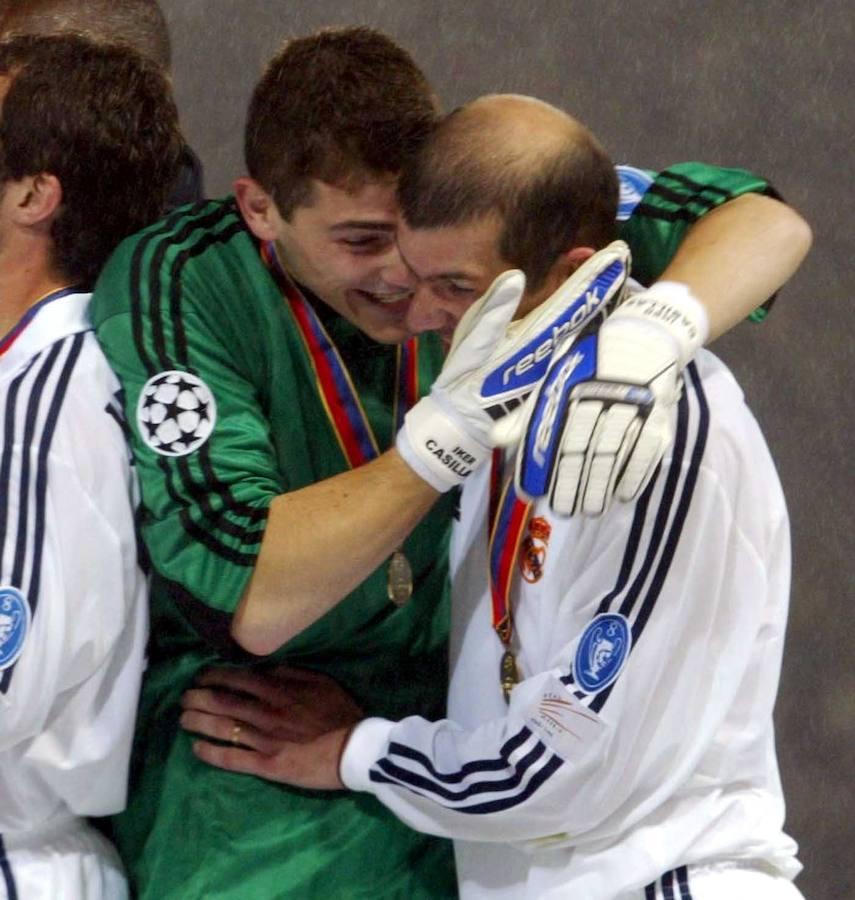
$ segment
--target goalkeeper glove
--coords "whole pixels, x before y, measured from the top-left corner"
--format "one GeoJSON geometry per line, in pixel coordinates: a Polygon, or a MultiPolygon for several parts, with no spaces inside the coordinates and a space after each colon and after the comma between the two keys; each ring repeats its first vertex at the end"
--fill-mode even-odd
{"type": "Polygon", "coordinates": [[[674,410],[682,389],[681,371],[707,338],[708,326],[705,309],[684,284],[661,282],[628,298],[597,331],[565,346],[553,359],[548,374],[526,406],[524,430],[516,459],[515,482],[519,493],[531,498],[548,496],[551,508],[560,515],[604,513],[614,495],[624,501],[636,499],[646,486],[674,437],[674,410]]]}
{"type": "Polygon", "coordinates": [[[409,411],[395,443],[400,455],[418,474],[441,492],[458,485],[487,458],[497,442],[495,424],[522,411],[522,403],[547,372],[552,352],[570,334],[575,333],[610,304],[623,288],[628,270],[629,249],[621,242],[616,242],[587,261],[560,289],[523,319],[508,326],[526,287],[523,274],[515,271],[501,274],[483,297],[470,308],[458,324],[445,364],[431,391],[409,411]]]}

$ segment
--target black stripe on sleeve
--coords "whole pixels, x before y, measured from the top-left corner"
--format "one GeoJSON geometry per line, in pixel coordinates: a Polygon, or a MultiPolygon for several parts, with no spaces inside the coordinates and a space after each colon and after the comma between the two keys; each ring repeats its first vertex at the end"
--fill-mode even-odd
{"type": "Polygon", "coordinates": [[[167,340],[161,310],[161,270],[169,250],[192,239],[204,244],[202,252],[218,240],[218,234],[211,231],[235,211],[229,203],[218,207],[203,217],[189,219],[176,231],[172,231],[183,216],[178,213],[166,220],[162,227],[144,235],[135,249],[130,285],[130,297],[135,326],[133,330],[135,345],[149,377],[174,367],[167,349],[167,340]],[[149,357],[145,348],[145,324],[144,311],[147,315],[153,349],[159,361],[156,365],[149,357]],[[143,257],[153,244],[153,249],[143,278],[143,257]],[[143,297],[143,282],[149,288],[143,297]]]}
{"type": "MultiPolygon", "coordinates": [[[[18,490],[19,498],[19,517],[17,527],[16,549],[12,571],[12,582],[27,592],[28,587],[23,581],[26,562],[27,537],[30,509],[28,499],[31,477],[31,455],[27,452],[23,452],[18,490]]],[[[36,425],[45,385],[62,347],[61,342],[52,346],[33,383],[28,399],[25,417],[23,439],[23,447],[29,448],[34,445],[36,425]]]]}
{"type": "Polygon", "coordinates": [[[676,875],[680,891],[681,900],[692,900],[692,896],[688,879],[688,868],[684,865],[674,870],[676,875]]]}
{"type": "MultiPolygon", "coordinates": [[[[172,229],[186,213],[175,213],[162,227],[144,236],[135,250],[131,284],[132,333],[135,347],[149,377],[157,374],[156,364],[164,370],[176,369],[198,374],[190,364],[186,336],[181,318],[181,272],[187,261],[219,243],[225,243],[246,230],[239,218],[218,232],[211,231],[235,213],[234,204],[224,204],[205,216],[187,221],[174,234],[172,229]],[[169,265],[169,292],[166,302],[162,302],[161,275],[169,250],[190,241],[190,245],[179,252],[169,265]],[[154,246],[147,267],[148,294],[144,297],[142,272],[144,254],[154,246]],[[145,349],[146,327],[150,335],[157,361],[152,360],[145,349]],[[166,319],[170,322],[173,339],[171,348],[167,338],[166,319]]],[[[194,479],[188,459],[181,459],[174,465],[162,458],[158,461],[167,494],[176,506],[183,507],[188,498],[198,505],[204,524],[198,524],[185,509],[181,517],[182,524],[190,537],[203,542],[206,547],[222,558],[240,565],[254,565],[256,555],[233,549],[213,533],[218,530],[257,550],[267,519],[267,509],[236,502],[229,486],[216,477],[210,461],[210,449],[206,443],[196,455],[205,477],[200,483],[194,479]],[[247,519],[254,527],[230,521],[227,515],[236,515],[247,519]],[[212,495],[221,498],[218,510],[209,502],[212,495]]]]}
{"type": "MultiPolygon", "coordinates": [[[[504,797],[460,807],[445,804],[454,811],[463,814],[482,815],[501,812],[522,804],[528,799],[564,764],[558,756],[553,755],[547,762],[528,782],[523,790],[504,797]]],[[[408,784],[402,784],[398,781],[372,769],[369,777],[376,783],[386,783],[396,786],[403,786],[417,793],[422,793],[408,784]]],[[[432,789],[428,784],[427,792],[431,794],[431,799],[441,792],[435,785],[432,789]]]]}
{"type": "Polygon", "coordinates": [[[654,183],[661,178],[663,180],[668,179],[674,181],[690,189],[696,193],[706,192],[716,194],[723,198],[729,199],[733,196],[731,192],[725,189],[693,180],[682,174],[675,172],[673,169],[669,168],[660,172],[654,183]]]}
{"type": "Polygon", "coordinates": [[[695,362],[690,363],[686,370],[694,386],[699,406],[700,420],[688,470],[674,520],[667,539],[664,552],[645,600],[633,626],[633,639],[640,635],[650,615],[670,569],[688,513],[696,484],[707,440],[709,428],[709,410],[695,362]]]}
{"type": "Polygon", "coordinates": [[[392,742],[388,749],[388,755],[393,755],[408,759],[419,764],[434,778],[439,781],[450,784],[458,783],[468,776],[478,772],[491,772],[500,771],[510,766],[509,758],[511,754],[525,743],[532,735],[531,731],[525,727],[503,745],[498,756],[492,759],[472,761],[463,765],[458,771],[451,773],[441,773],[434,767],[431,759],[419,751],[398,742],[392,742]]]}
{"type": "Polygon", "coordinates": [[[247,652],[235,641],[231,634],[232,614],[215,609],[197,598],[179,583],[160,577],[159,580],[168,595],[192,628],[206,643],[217,651],[224,660],[244,664],[256,662],[261,658],[247,652]]]}
{"type": "Polygon", "coordinates": [[[187,211],[180,211],[171,215],[142,235],[134,248],[129,269],[129,292],[133,342],[146,373],[150,376],[156,374],[156,369],[145,347],[142,295],[141,288],[142,280],[143,259],[148,248],[153,241],[170,234],[187,211]]]}
{"type": "MultiPolygon", "coordinates": [[[[632,652],[640,639],[646,624],[655,606],[673,562],[694,493],[707,439],[709,427],[709,410],[695,362],[690,363],[686,370],[692,382],[699,403],[699,424],[686,475],[673,520],[666,539],[663,551],[652,580],[632,627],[632,652]]],[[[685,389],[680,400],[678,419],[678,442],[682,431],[682,444],[678,455],[675,442],[675,458],[683,459],[685,451],[687,424],[689,416],[688,403],[685,389]]],[[[599,712],[607,700],[616,681],[595,696],[589,707],[592,711],[599,712]]],[[[681,465],[672,463],[671,473],[680,474],[681,465]]]]}
{"type": "MultiPolygon", "coordinates": [[[[34,380],[26,412],[19,490],[19,509],[14,562],[11,581],[23,591],[33,617],[38,607],[45,528],[48,475],[47,461],[59,415],[69,382],[85,339],[85,333],[79,333],[53,345],[44,360],[34,380]],[[35,434],[46,383],[64,348],[68,350],[48,405],[47,414],[38,439],[35,434]],[[29,496],[30,481],[34,479],[33,538],[32,559],[27,559],[31,507],[29,496]],[[35,473],[31,473],[31,448],[38,448],[35,473]]],[[[4,693],[8,691],[17,663],[8,667],[0,678],[0,692],[4,693]]]]}
{"type": "MultiPolygon", "coordinates": [[[[444,786],[447,783],[460,782],[459,773],[437,778],[431,778],[401,767],[392,762],[388,755],[376,764],[375,768],[397,783],[410,788],[418,788],[440,799],[454,802],[458,802],[483,793],[512,792],[518,788],[531,767],[539,761],[547,751],[544,744],[538,742],[515,764],[501,767],[511,770],[506,778],[499,780],[486,780],[474,781],[458,792],[444,786]]],[[[474,771],[485,771],[476,764],[474,771]]],[[[375,770],[372,768],[372,779],[375,770]]]]}
{"type": "Polygon", "coordinates": [[[28,374],[33,363],[33,360],[12,382],[7,393],[3,429],[3,438],[2,455],[0,455],[0,554],[6,546],[6,538],[10,528],[8,521],[8,502],[11,492],[11,466],[13,450],[15,443],[15,415],[17,407],[18,394],[20,390],[21,384],[28,374]]]}
{"type": "MultiPolygon", "coordinates": [[[[211,246],[227,243],[237,236],[244,233],[246,229],[242,219],[238,218],[231,224],[217,233],[206,232],[195,244],[184,249],[177,254],[170,271],[168,305],[174,345],[173,350],[174,358],[193,374],[197,374],[190,364],[186,334],[181,316],[181,301],[182,287],[180,277],[183,269],[188,261],[206,252],[211,246]]],[[[228,206],[227,212],[231,214],[235,211],[228,206]]]]}
{"type": "Polygon", "coordinates": [[[60,412],[73,371],[81,352],[86,335],[79,332],[71,338],[67,356],[52,397],[40,442],[36,476],[36,494],[34,556],[32,564],[33,574],[28,594],[32,612],[35,613],[39,596],[44,538],[48,474],[47,461],[60,412]]]}
{"type": "Polygon", "coordinates": [[[19,897],[13,872],[6,851],[2,835],[0,835],[0,872],[6,891],[6,900],[18,900],[19,897]]]}

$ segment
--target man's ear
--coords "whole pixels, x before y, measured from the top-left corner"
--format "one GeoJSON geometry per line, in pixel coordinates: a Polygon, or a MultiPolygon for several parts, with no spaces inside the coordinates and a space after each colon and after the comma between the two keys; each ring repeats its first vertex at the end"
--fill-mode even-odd
{"type": "Polygon", "coordinates": [[[234,194],[241,213],[250,230],[262,241],[276,240],[278,236],[278,230],[277,225],[281,220],[273,198],[262,188],[260,184],[250,177],[241,177],[234,182],[234,194]]]}
{"type": "Polygon", "coordinates": [[[558,264],[566,271],[562,280],[563,281],[596,252],[594,248],[586,246],[578,246],[570,249],[559,257],[558,264]]]}
{"type": "Polygon", "coordinates": [[[5,189],[8,195],[14,221],[21,226],[31,228],[51,224],[62,202],[62,189],[59,179],[50,173],[39,173],[19,180],[6,182],[5,189]]]}
{"type": "Polygon", "coordinates": [[[560,255],[553,264],[545,280],[544,285],[538,296],[542,299],[550,295],[555,291],[589,258],[596,252],[593,248],[586,246],[577,246],[571,248],[560,255]]]}

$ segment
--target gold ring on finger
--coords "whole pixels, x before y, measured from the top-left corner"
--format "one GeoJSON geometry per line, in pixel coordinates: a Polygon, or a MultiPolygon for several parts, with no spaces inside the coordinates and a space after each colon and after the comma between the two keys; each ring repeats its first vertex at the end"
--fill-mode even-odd
{"type": "Polygon", "coordinates": [[[239,738],[241,733],[242,727],[239,723],[234,723],[231,732],[230,740],[231,744],[237,746],[239,743],[239,738]]]}

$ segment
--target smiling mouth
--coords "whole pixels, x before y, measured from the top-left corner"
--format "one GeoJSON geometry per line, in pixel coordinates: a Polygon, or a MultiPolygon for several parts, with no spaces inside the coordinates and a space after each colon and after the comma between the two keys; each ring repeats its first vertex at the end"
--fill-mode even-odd
{"type": "Polygon", "coordinates": [[[359,289],[356,289],[356,293],[362,298],[382,306],[391,306],[407,302],[412,298],[413,294],[412,290],[404,290],[395,292],[383,293],[370,292],[359,289]]]}
{"type": "Polygon", "coordinates": [[[413,295],[412,290],[403,290],[392,293],[376,294],[373,295],[376,300],[382,304],[392,304],[411,299],[413,295]]]}

